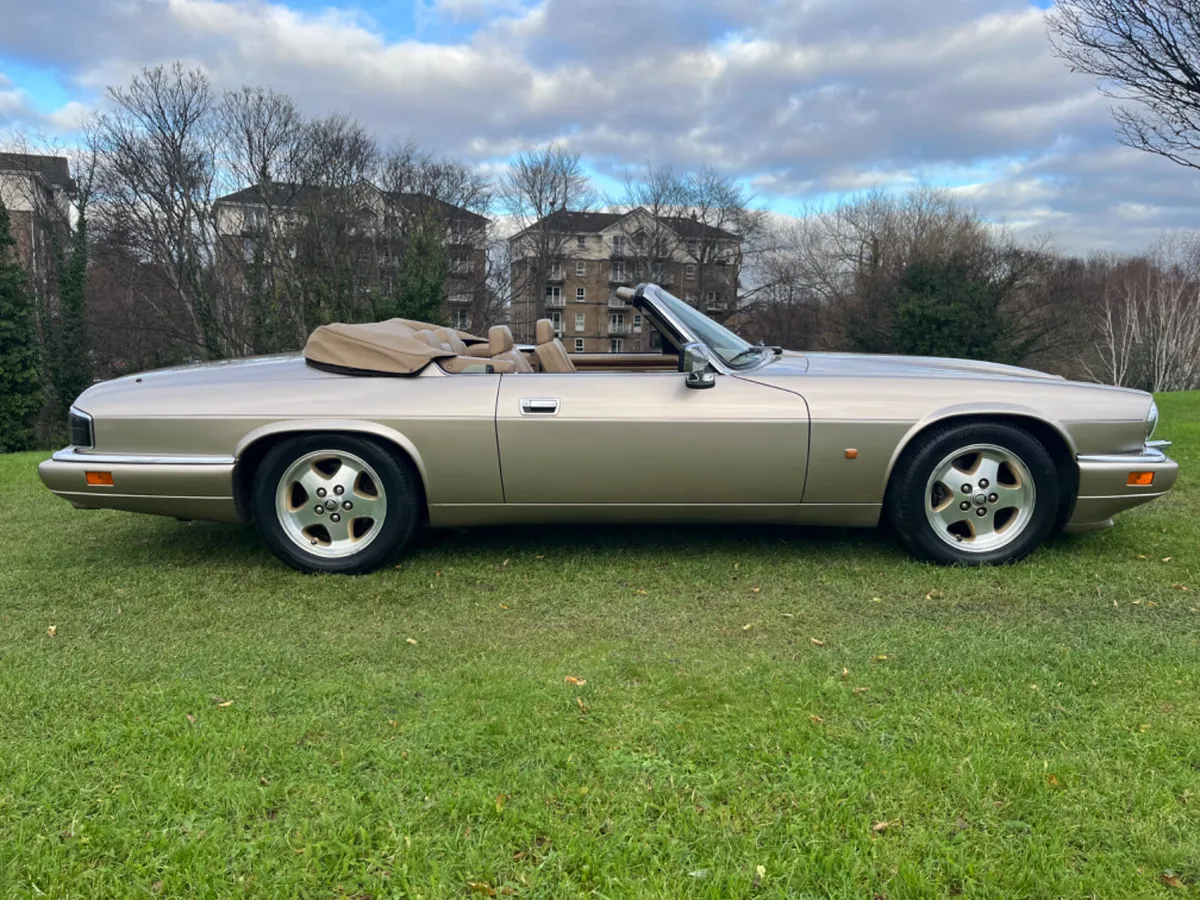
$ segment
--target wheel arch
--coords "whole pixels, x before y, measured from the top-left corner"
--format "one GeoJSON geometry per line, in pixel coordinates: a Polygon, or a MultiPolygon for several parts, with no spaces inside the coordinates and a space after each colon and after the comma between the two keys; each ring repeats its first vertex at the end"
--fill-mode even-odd
{"type": "Polygon", "coordinates": [[[924,435],[938,426],[975,423],[986,424],[1000,423],[1012,425],[1028,431],[1044,446],[1054,462],[1058,471],[1061,492],[1059,512],[1055,524],[1055,533],[1068,522],[1078,493],[1079,469],[1076,460],[1076,446],[1068,431],[1058,422],[1026,407],[997,405],[984,408],[953,408],[939,411],[923,419],[911,428],[897,446],[889,462],[885,478],[884,504],[886,508],[897,465],[904,455],[924,435]]]}
{"type": "Polygon", "coordinates": [[[254,475],[268,452],[282,440],[299,435],[325,434],[373,437],[397,455],[411,463],[417,473],[420,492],[421,515],[423,519],[428,517],[428,485],[425,464],[418,449],[406,436],[392,428],[368,421],[315,419],[278,422],[257,428],[244,436],[235,449],[235,462],[233,476],[234,497],[239,516],[245,521],[251,521],[250,492],[254,475]]]}

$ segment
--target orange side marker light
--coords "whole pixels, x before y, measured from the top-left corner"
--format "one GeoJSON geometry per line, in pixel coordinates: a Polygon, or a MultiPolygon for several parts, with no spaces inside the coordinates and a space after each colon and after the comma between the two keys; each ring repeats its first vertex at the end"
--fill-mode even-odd
{"type": "Polygon", "coordinates": [[[86,481],[89,486],[114,486],[113,477],[111,472],[89,471],[86,474],[86,481]]]}
{"type": "Polygon", "coordinates": [[[845,458],[850,460],[857,459],[858,455],[858,449],[845,449],[845,458]]]}
{"type": "Polygon", "coordinates": [[[1127,481],[1127,486],[1152,486],[1154,482],[1154,472],[1133,472],[1129,474],[1127,481]]]}

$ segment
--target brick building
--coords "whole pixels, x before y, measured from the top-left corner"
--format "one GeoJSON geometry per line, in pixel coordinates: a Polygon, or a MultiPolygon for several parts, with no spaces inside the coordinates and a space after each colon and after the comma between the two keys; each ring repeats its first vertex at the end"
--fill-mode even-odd
{"type": "Polygon", "coordinates": [[[361,259],[371,259],[385,277],[388,269],[396,267],[405,249],[396,243],[404,233],[402,219],[433,211],[446,223],[448,266],[446,285],[446,321],[463,330],[470,330],[473,316],[485,303],[487,264],[486,252],[489,218],[424,194],[387,192],[365,181],[348,189],[274,182],[255,185],[217,199],[213,205],[217,231],[223,251],[249,261],[257,246],[269,238],[294,258],[296,250],[291,238],[307,220],[346,223],[363,244],[371,244],[374,252],[356,255],[361,259]]]}
{"type": "Polygon", "coordinates": [[[568,353],[645,352],[659,348],[659,338],[633,309],[614,296],[617,287],[653,281],[705,312],[721,318],[735,309],[741,250],[740,236],[689,217],[655,217],[640,207],[628,213],[556,212],[510,238],[513,295],[511,315],[514,335],[518,341],[532,342],[535,321],[540,318],[551,318],[568,353]]]}
{"type": "Polygon", "coordinates": [[[0,153],[0,199],[8,210],[21,264],[25,267],[35,290],[45,290],[54,274],[54,241],[65,242],[74,218],[73,198],[77,187],[70,174],[67,158],[32,154],[0,153]]]}

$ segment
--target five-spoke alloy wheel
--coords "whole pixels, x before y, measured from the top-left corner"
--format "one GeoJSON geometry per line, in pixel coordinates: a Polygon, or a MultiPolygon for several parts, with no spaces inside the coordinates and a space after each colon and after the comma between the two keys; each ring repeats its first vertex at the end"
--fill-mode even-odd
{"type": "Polygon", "coordinates": [[[372,440],[345,435],[308,435],[284,440],[266,455],[256,475],[252,499],[255,519],[265,540],[282,560],[303,571],[355,574],[369,571],[385,563],[409,540],[420,516],[420,494],[412,466],[372,440]]]}
{"type": "Polygon", "coordinates": [[[920,438],[898,460],[888,494],[887,513],[898,537],[911,552],[920,557],[941,563],[971,565],[1000,564],[1019,560],[1034,550],[1053,529],[1059,508],[1059,480],[1055,464],[1046,449],[1032,434],[1009,424],[969,423],[937,427],[920,438]]]}

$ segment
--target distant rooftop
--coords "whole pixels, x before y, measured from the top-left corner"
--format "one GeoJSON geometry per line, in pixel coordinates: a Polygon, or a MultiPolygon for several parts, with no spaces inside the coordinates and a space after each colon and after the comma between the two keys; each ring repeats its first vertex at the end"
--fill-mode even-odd
{"type": "Polygon", "coordinates": [[[28,173],[38,175],[48,185],[60,188],[72,196],[76,190],[76,184],[70,174],[69,160],[64,157],[30,154],[0,152],[0,171],[28,173]]]}
{"type": "MultiPolygon", "coordinates": [[[[216,202],[231,205],[258,205],[274,207],[283,207],[320,202],[321,198],[332,197],[347,189],[331,187],[283,182],[266,182],[257,184],[218,198],[216,202]]],[[[448,217],[467,221],[480,226],[486,225],[489,220],[484,216],[425,194],[381,191],[373,185],[365,182],[364,186],[377,191],[403,207],[412,208],[427,203],[436,204],[448,217]]]]}
{"type": "MultiPolygon", "coordinates": [[[[544,221],[549,222],[554,230],[569,234],[580,233],[599,233],[618,223],[632,213],[565,211],[559,210],[546,217],[544,221]]],[[[710,226],[690,216],[662,216],[659,220],[672,229],[679,237],[684,239],[708,237],[729,240],[739,240],[739,235],[726,230],[710,226]]]]}

